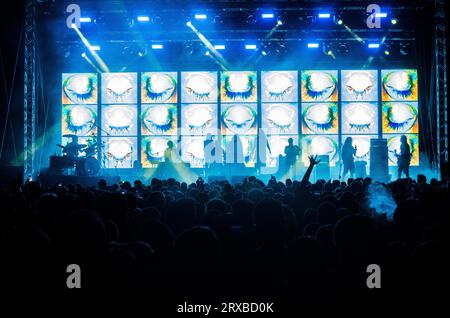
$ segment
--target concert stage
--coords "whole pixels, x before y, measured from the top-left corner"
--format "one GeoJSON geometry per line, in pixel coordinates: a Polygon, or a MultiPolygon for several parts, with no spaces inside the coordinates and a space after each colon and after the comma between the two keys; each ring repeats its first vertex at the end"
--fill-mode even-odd
{"type": "Polygon", "coordinates": [[[24,146],[22,154],[9,158],[10,162],[24,161],[24,178],[35,177],[49,169],[65,175],[91,176],[108,175],[129,175],[128,169],[143,169],[139,175],[145,178],[167,160],[168,143],[172,142],[176,161],[187,166],[189,174],[205,177],[254,175],[266,179],[273,175],[283,180],[289,177],[301,178],[311,154],[323,158],[316,179],[341,179],[351,175],[343,176],[342,146],[347,138],[352,138],[354,148],[355,176],[369,176],[375,179],[388,180],[388,174],[396,178],[401,136],[406,136],[409,149],[408,160],[412,174],[422,173],[440,178],[440,165],[448,160],[448,128],[442,87],[446,87],[442,61],[431,62],[437,55],[430,49],[436,44],[426,31],[432,32],[438,40],[442,35],[432,30],[418,30],[413,17],[433,16],[434,7],[424,6],[419,10],[414,6],[376,6],[369,12],[360,0],[336,5],[339,9],[317,6],[312,2],[295,1],[280,7],[254,8],[245,3],[222,2],[217,4],[187,6],[181,1],[161,4],[164,9],[129,0],[120,10],[112,3],[102,1],[101,10],[89,0],[76,5],[63,1],[31,2],[33,9],[25,22],[36,27],[26,29],[24,119],[24,146]],[[216,171],[211,170],[211,163],[225,165],[216,171]],[[297,150],[289,153],[289,139],[297,150]],[[230,164],[240,165],[241,169],[230,168],[230,164]]]}

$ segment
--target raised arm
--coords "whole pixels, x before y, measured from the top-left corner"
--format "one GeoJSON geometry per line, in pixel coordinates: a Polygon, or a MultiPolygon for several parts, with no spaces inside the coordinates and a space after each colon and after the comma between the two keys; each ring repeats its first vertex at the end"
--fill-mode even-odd
{"type": "Polygon", "coordinates": [[[315,156],[310,155],[308,158],[310,163],[308,168],[301,182],[301,187],[305,187],[308,182],[314,166],[320,162],[320,160],[317,160],[317,155],[315,156]]]}

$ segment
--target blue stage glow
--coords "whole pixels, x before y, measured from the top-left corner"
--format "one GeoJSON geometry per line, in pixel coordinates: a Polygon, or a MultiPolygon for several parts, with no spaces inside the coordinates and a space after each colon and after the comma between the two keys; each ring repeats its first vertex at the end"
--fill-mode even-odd
{"type": "Polygon", "coordinates": [[[79,21],[83,23],[88,23],[92,22],[92,19],[89,17],[80,17],[79,21]]]}
{"type": "Polygon", "coordinates": [[[225,50],[225,45],[214,45],[214,48],[217,50],[225,50]]]}
{"type": "Polygon", "coordinates": [[[319,13],[318,16],[320,18],[324,18],[324,19],[326,18],[330,18],[331,16],[331,14],[329,13],[319,13]]]}
{"type": "Polygon", "coordinates": [[[137,19],[139,22],[149,22],[150,20],[151,19],[147,16],[138,16],[137,19]]]}
{"type": "Polygon", "coordinates": [[[262,13],[262,15],[261,15],[263,19],[272,19],[274,18],[274,14],[272,13],[262,13]]]}
{"type": "Polygon", "coordinates": [[[317,43],[308,43],[307,46],[309,48],[319,48],[319,44],[317,43]]]}
{"type": "Polygon", "coordinates": [[[151,45],[152,49],[163,49],[163,45],[161,44],[153,44],[151,45]]]}
{"type": "Polygon", "coordinates": [[[195,14],[195,19],[200,20],[205,20],[207,17],[207,15],[205,14],[195,14]]]}
{"type": "Polygon", "coordinates": [[[387,13],[377,13],[376,12],[375,17],[380,18],[386,18],[387,17],[387,13]]]}
{"type": "Polygon", "coordinates": [[[246,44],[245,47],[245,49],[250,50],[256,50],[257,48],[258,47],[254,44],[246,44]]]}
{"type": "Polygon", "coordinates": [[[369,49],[376,49],[380,48],[380,44],[378,43],[369,43],[368,46],[369,49]]]}

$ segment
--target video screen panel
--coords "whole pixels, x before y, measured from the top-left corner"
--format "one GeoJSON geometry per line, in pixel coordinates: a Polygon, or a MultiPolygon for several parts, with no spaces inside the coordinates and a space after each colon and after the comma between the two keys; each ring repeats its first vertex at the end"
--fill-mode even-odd
{"type": "Polygon", "coordinates": [[[254,167],[256,163],[257,149],[257,136],[253,136],[239,135],[238,139],[242,146],[242,156],[239,155],[239,153],[236,149],[237,147],[234,143],[234,136],[222,136],[222,149],[224,156],[225,163],[229,162],[232,163],[238,161],[238,163],[243,163],[247,167],[254,167]],[[235,158],[228,158],[234,154],[235,158]]]}
{"type": "Polygon", "coordinates": [[[353,146],[357,148],[356,154],[354,158],[355,161],[365,161],[369,163],[370,163],[370,140],[373,138],[378,138],[378,136],[376,135],[342,135],[341,144],[344,144],[345,140],[349,137],[351,137],[353,146]]]}
{"type": "Polygon", "coordinates": [[[285,148],[288,144],[289,137],[293,139],[293,145],[299,145],[299,140],[298,135],[288,135],[282,136],[276,135],[274,136],[267,136],[266,155],[266,166],[271,168],[277,167],[277,163],[279,163],[280,156],[285,156],[285,148]]]}
{"type": "Polygon", "coordinates": [[[181,103],[217,103],[218,99],[218,83],[217,72],[181,72],[181,103]]]}
{"type": "Polygon", "coordinates": [[[290,134],[298,134],[298,107],[296,103],[263,103],[261,107],[262,109],[262,115],[261,124],[266,133],[269,134],[283,135],[290,134]]]}
{"type": "Polygon", "coordinates": [[[96,136],[97,134],[98,117],[97,110],[97,105],[63,105],[62,114],[62,135],[72,134],[79,136],[96,136]]]}
{"type": "MultiPolygon", "coordinates": [[[[181,136],[181,160],[184,162],[189,163],[191,168],[203,168],[205,164],[205,144],[206,136],[181,136]]],[[[211,139],[215,140],[218,138],[214,135],[211,139]]]]}
{"type": "Polygon", "coordinates": [[[253,104],[223,104],[221,112],[221,130],[223,135],[252,135],[257,134],[257,103],[253,104]]]}
{"type": "Polygon", "coordinates": [[[378,132],[379,121],[378,116],[378,106],[377,102],[349,102],[345,103],[342,103],[342,134],[377,134],[378,132]]]}
{"type": "Polygon", "coordinates": [[[102,113],[102,130],[103,128],[102,136],[131,136],[129,135],[137,136],[137,125],[138,121],[137,116],[137,105],[102,105],[101,109],[102,113]]]}
{"type": "Polygon", "coordinates": [[[257,81],[257,71],[222,71],[221,74],[221,103],[240,103],[257,102],[257,92],[258,88],[257,81]]]}
{"type": "Polygon", "coordinates": [[[132,168],[134,163],[137,159],[137,137],[108,137],[104,138],[105,142],[105,148],[104,146],[105,156],[105,161],[104,168],[132,168]]]}
{"type": "Polygon", "coordinates": [[[98,100],[98,77],[96,73],[63,73],[62,76],[62,105],[71,104],[81,105],[90,104],[97,104],[98,100]]]}
{"type": "MultiPolygon", "coordinates": [[[[402,135],[400,134],[395,134],[391,135],[383,135],[383,138],[387,139],[388,152],[389,164],[391,166],[397,166],[397,159],[396,154],[400,154],[400,148],[401,144],[400,139],[402,135]]],[[[419,166],[419,138],[418,134],[404,134],[407,138],[408,143],[410,147],[411,157],[410,166],[419,166]]]]}
{"type": "Polygon", "coordinates": [[[326,155],[329,157],[330,166],[335,166],[337,161],[339,159],[338,136],[334,135],[311,135],[309,136],[304,136],[302,139],[302,160],[307,167],[309,165],[309,161],[308,156],[311,155],[319,155],[317,156],[326,155]]]}
{"type": "Polygon", "coordinates": [[[217,134],[218,130],[218,116],[217,112],[218,104],[181,104],[181,120],[182,124],[181,129],[181,134],[186,135],[198,135],[217,134]]]}
{"type": "Polygon", "coordinates": [[[339,121],[338,114],[338,103],[302,103],[302,130],[303,134],[338,134],[338,122],[339,121]]]}
{"type": "Polygon", "coordinates": [[[160,104],[167,103],[177,103],[177,82],[178,84],[177,72],[143,72],[141,75],[141,103],[156,103],[160,104]]]}
{"type": "Polygon", "coordinates": [[[137,73],[102,73],[102,104],[137,104],[137,73]]]}
{"type": "Polygon", "coordinates": [[[154,167],[158,164],[165,161],[164,154],[165,151],[168,147],[167,142],[172,141],[175,145],[177,141],[177,136],[142,136],[141,149],[141,160],[143,168],[150,168],[154,167]]]}
{"type": "Polygon", "coordinates": [[[378,70],[345,70],[341,72],[341,101],[364,101],[369,102],[378,100],[378,70]]]}
{"type": "Polygon", "coordinates": [[[290,103],[298,101],[298,71],[261,71],[261,102],[279,103],[284,102],[290,103]]]}
{"type": "Polygon", "coordinates": [[[178,118],[177,111],[177,104],[147,104],[141,106],[141,131],[142,135],[177,135],[178,118]]]}
{"type": "Polygon", "coordinates": [[[409,69],[403,69],[399,70],[381,70],[382,82],[382,101],[418,101],[418,85],[417,70],[409,69]]]}
{"type": "Polygon", "coordinates": [[[308,70],[301,72],[301,86],[302,102],[338,102],[338,71],[316,71],[308,70]]]}
{"type": "Polygon", "coordinates": [[[418,102],[408,102],[384,102],[382,106],[382,125],[383,133],[419,133],[418,122],[418,102]]]}

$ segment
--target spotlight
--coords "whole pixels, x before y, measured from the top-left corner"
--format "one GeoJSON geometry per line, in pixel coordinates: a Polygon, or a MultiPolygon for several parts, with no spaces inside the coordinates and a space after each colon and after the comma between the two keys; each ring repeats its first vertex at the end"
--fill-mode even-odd
{"type": "Polygon", "coordinates": [[[254,44],[246,44],[245,47],[245,49],[250,50],[256,50],[257,48],[258,47],[254,44]]]}
{"type": "Polygon", "coordinates": [[[217,50],[225,50],[225,45],[214,45],[214,48],[217,50]]]}
{"type": "Polygon", "coordinates": [[[392,20],[391,18],[391,24],[396,25],[398,23],[397,19],[393,18],[392,20]]]}
{"type": "Polygon", "coordinates": [[[86,57],[86,53],[84,52],[80,55],[84,58],[86,57]]]}
{"type": "Polygon", "coordinates": [[[192,26],[192,22],[190,21],[189,20],[186,24],[186,26],[191,27],[192,26]]]}
{"type": "Polygon", "coordinates": [[[92,45],[88,48],[90,48],[90,50],[95,51],[100,51],[101,49],[101,47],[97,45],[92,45]]]}
{"type": "Polygon", "coordinates": [[[152,49],[163,49],[163,45],[161,44],[153,44],[151,45],[152,49]]]}
{"type": "Polygon", "coordinates": [[[207,50],[205,53],[206,56],[209,56],[210,54],[209,50],[208,52],[207,50]]]}
{"type": "Polygon", "coordinates": [[[265,19],[272,19],[274,18],[274,14],[272,13],[262,13],[262,18],[265,19]]]}
{"type": "Polygon", "coordinates": [[[267,52],[263,50],[261,53],[264,57],[265,56],[267,55],[267,52]]]}
{"type": "Polygon", "coordinates": [[[207,15],[205,14],[195,14],[195,19],[199,20],[203,20],[207,19],[207,15]]]}
{"type": "Polygon", "coordinates": [[[278,20],[277,23],[278,26],[280,26],[284,23],[280,20],[278,20]]]}
{"type": "Polygon", "coordinates": [[[376,49],[380,48],[380,44],[378,43],[369,43],[368,46],[369,49],[376,49]]]}
{"type": "Polygon", "coordinates": [[[320,13],[319,12],[318,17],[322,19],[326,19],[331,17],[331,14],[329,13],[320,13]]]}
{"type": "Polygon", "coordinates": [[[384,53],[386,55],[390,55],[390,52],[387,50],[385,50],[384,53]]]}
{"type": "Polygon", "coordinates": [[[137,21],[142,22],[149,22],[150,20],[151,19],[147,16],[138,16],[137,19],[137,21]]]}
{"type": "Polygon", "coordinates": [[[387,13],[377,13],[376,12],[375,17],[380,18],[386,18],[387,17],[387,13]]]}
{"type": "Polygon", "coordinates": [[[307,46],[309,48],[319,48],[319,43],[308,43],[307,46]]]}
{"type": "Polygon", "coordinates": [[[342,19],[338,19],[337,22],[338,25],[342,25],[343,24],[343,20],[342,19]]]}
{"type": "Polygon", "coordinates": [[[91,18],[89,17],[80,17],[79,21],[82,23],[88,23],[92,22],[91,18]]]}

